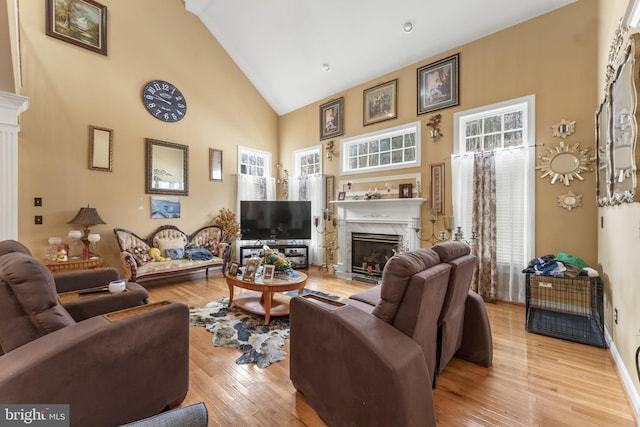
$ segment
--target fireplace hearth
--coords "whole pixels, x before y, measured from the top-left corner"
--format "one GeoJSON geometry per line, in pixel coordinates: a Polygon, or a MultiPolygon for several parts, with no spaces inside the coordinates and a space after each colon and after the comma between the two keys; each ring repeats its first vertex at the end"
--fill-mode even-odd
{"type": "Polygon", "coordinates": [[[381,277],[385,265],[390,258],[397,252],[402,241],[402,236],[374,233],[352,233],[351,245],[352,249],[352,264],[351,269],[352,273],[375,277],[381,277]]]}

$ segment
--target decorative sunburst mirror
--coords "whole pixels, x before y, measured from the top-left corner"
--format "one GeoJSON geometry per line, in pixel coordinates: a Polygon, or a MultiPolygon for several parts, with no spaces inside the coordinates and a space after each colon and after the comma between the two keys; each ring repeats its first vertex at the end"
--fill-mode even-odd
{"type": "Polygon", "coordinates": [[[555,184],[557,180],[567,186],[575,179],[584,180],[581,173],[588,172],[593,172],[591,165],[595,157],[588,156],[591,148],[580,149],[579,143],[570,146],[561,140],[559,144],[556,148],[546,148],[549,154],[543,155],[539,157],[540,163],[536,168],[542,172],[541,179],[551,176],[551,184],[555,184]]]}
{"type": "Polygon", "coordinates": [[[564,119],[552,126],[552,136],[557,137],[564,139],[575,132],[575,121],[570,122],[564,119]]]}
{"type": "Polygon", "coordinates": [[[556,196],[558,197],[557,205],[568,210],[569,212],[573,209],[582,206],[582,201],[583,195],[579,195],[572,192],[573,191],[568,191],[567,193],[556,196]]]}

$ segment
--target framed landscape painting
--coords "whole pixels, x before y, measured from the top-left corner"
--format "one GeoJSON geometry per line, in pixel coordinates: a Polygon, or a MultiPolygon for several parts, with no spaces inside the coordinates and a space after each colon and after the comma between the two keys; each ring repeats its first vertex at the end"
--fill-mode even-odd
{"type": "Polygon", "coordinates": [[[459,53],[436,62],[422,67],[417,70],[418,86],[418,114],[424,114],[433,111],[457,105],[459,104],[459,84],[458,71],[459,53]]]}
{"type": "Polygon", "coordinates": [[[92,0],[46,0],[46,34],[53,37],[107,56],[107,7],[92,0]]]}

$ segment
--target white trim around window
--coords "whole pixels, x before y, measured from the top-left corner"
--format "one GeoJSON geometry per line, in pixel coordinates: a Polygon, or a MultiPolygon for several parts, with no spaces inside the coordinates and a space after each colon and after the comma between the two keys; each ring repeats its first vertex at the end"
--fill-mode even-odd
{"type": "Polygon", "coordinates": [[[271,177],[272,152],[270,152],[238,145],[238,155],[237,159],[238,167],[238,174],[256,176],[271,177]]]}
{"type": "Polygon", "coordinates": [[[302,176],[318,174],[322,174],[323,169],[322,158],[322,143],[314,146],[302,149],[295,150],[293,154],[294,176],[302,176]]]}

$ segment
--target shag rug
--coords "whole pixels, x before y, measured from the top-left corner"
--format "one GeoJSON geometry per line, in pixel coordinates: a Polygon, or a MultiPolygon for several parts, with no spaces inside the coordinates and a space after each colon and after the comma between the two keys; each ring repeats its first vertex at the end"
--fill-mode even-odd
{"type": "MultiPolygon", "coordinates": [[[[272,316],[269,325],[264,325],[264,316],[251,314],[235,306],[227,307],[228,299],[211,302],[204,307],[195,307],[190,309],[190,324],[204,327],[213,334],[212,341],[214,346],[238,348],[242,351],[242,355],[236,360],[237,364],[256,363],[258,367],[264,368],[285,358],[284,340],[289,337],[289,316],[272,316]]],[[[333,299],[338,299],[339,297],[305,289],[304,293],[311,293],[333,299]]],[[[297,291],[285,294],[291,296],[297,295],[297,291]]]]}

